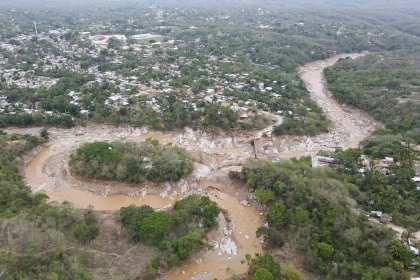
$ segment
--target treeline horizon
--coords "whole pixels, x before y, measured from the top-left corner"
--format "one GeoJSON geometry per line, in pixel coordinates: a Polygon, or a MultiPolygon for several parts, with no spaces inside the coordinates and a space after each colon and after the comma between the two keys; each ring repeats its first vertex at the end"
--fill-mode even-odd
{"type": "Polygon", "coordinates": [[[171,1],[161,0],[121,0],[116,2],[109,0],[99,0],[87,3],[86,1],[78,0],[67,1],[61,0],[45,0],[41,3],[33,0],[18,0],[14,1],[8,0],[0,0],[0,6],[21,8],[30,7],[35,7],[39,9],[45,8],[49,9],[59,7],[92,7],[98,5],[104,7],[114,7],[142,5],[162,7],[171,7],[175,6],[186,7],[211,7],[240,7],[249,6],[262,7],[273,6],[290,7],[305,6],[351,8],[363,9],[365,8],[378,10],[385,8],[395,12],[395,7],[399,7],[413,12],[413,10],[420,12],[416,0],[407,0],[403,1],[395,0],[389,0],[385,1],[379,0],[369,0],[365,1],[359,0],[339,0],[337,1],[331,0],[267,0],[262,2],[254,0],[221,0],[217,1],[199,0],[175,0],[171,1]]]}

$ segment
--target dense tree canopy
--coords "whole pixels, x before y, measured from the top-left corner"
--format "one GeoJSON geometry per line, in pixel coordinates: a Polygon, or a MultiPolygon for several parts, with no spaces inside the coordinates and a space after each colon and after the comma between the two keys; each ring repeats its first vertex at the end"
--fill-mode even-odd
{"type": "Polygon", "coordinates": [[[124,226],[125,230],[134,240],[158,245],[163,250],[164,254],[162,262],[168,262],[174,265],[181,265],[182,262],[188,259],[204,246],[202,239],[206,231],[212,228],[216,228],[218,224],[217,218],[221,210],[216,203],[211,201],[207,196],[190,195],[175,203],[173,210],[166,212],[162,211],[156,212],[148,206],[135,207],[135,206],[124,207],[120,209],[119,216],[124,226]]]}
{"type": "Polygon", "coordinates": [[[362,109],[370,113],[378,120],[384,123],[391,132],[404,132],[420,126],[420,101],[418,97],[418,89],[420,85],[420,75],[416,69],[419,62],[419,57],[420,49],[416,47],[411,49],[400,50],[396,52],[386,52],[375,54],[369,54],[364,57],[353,60],[349,58],[340,60],[337,64],[325,70],[329,88],[337,99],[341,102],[349,104],[362,109]]]}
{"type": "MultiPolygon", "coordinates": [[[[414,256],[405,245],[395,239],[395,234],[390,230],[367,221],[364,215],[354,215],[355,204],[350,201],[357,187],[349,183],[348,170],[336,170],[328,168],[312,168],[308,159],[303,158],[299,160],[283,161],[272,163],[257,161],[250,161],[243,167],[240,177],[248,186],[252,190],[264,189],[273,193],[275,196],[266,215],[268,226],[264,226],[258,229],[257,236],[264,235],[270,247],[280,247],[284,245],[283,234],[293,235],[292,239],[299,244],[299,248],[304,256],[304,267],[326,279],[351,279],[367,277],[372,270],[381,271],[377,279],[392,279],[383,272],[391,269],[393,277],[403,277],[404,273],[400,270],[409,266],[414,256]],[[336,263],[338,267],[337,271],[331,267],[331,263],[336,263]]],[[[250,267],[251,275],[249,279],[260,279],[257,277],[271,277],[261,264],[252,263],[250,267]]],[[[274,279],[278,279],[271,270],[274,279]]],[[[358,192],[364,192],[362,188],[358,192]]]]}
{"type": "Polygon", "coordinates": [[[193,164],[185,150],[178,147],[162,146],[155,140],[149,139],[144,142],[137,144],[133,142],[96,142],[86,144],[79,148],[75,153],[71,155],[70,165],[72,169],[81,175],[89,178],[93,178],[124,181],[132,183],[138,183],[143,182],[146,178],[152,181],[177,181],[191,173],[193,169],[193,164]]]}

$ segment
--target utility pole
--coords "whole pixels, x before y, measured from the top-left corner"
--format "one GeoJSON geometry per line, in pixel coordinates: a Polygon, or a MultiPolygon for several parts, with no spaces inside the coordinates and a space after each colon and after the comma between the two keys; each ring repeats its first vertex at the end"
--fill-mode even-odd
{"type": "Polygon", "coordinates": [[[36,23],[34,20],[34,24],[36,35],[38,35],[36,23]]]}

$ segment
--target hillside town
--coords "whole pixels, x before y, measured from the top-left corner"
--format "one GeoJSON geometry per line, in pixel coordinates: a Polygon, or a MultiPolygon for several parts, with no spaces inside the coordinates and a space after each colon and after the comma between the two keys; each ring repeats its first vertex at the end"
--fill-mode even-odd
{"type": "MultiPolygon", "coordinates": [[[[1,42],[1,48],[4,52],[0,56],[0,64],[4,66],[0,71],[0,75],[5,86],[34,89],[33,93],[36,97],[38,88],[44,88],[48,89],[57,84],[59,79],[43,75],[43,73],[60,69],[67,69],[73,72],[91,76],[91,80],[81,87],[88,87],[96,83],[101,84],[105,82],[115,85],[115,92],[110,92],[104,104],[119,110],[122,106],[130,106],[130,100],[134,97],[141,97],[143,103],[158,113],[162,113],[164,105],[153,97],[161,95],[174,94],[179,95],[183,93],[182,102],[186,109],[197,111],[204,108],[197,108],[197,102],[220,103],[232,109],[241,118],[247,118],[251,107],[262,106],[256,100],[243,100],[239,106],[238,102],[232,102],[233,96],[228,97],[224,94],[224,90],[231,91],[237,89],[268,90],[272,98],[281,98],[281,94],[274,92],[272,85],[276,86],[276,81],[265,81],[266,89],[263,82],[248,78],[249,73],[222,73],[217,65],[221,63],[230,63],[231,56],[224,56],[209,55],[202,60],[203,64],[198,69],[203,77],[211,78],[213,82],[192,95],[191,86],[185,85],[181,87],[174,85],[181,76],[180,65],[189,66],[195,63],[197,59],[183,56],[186,52],[186,45],[191,43],[183,40],[175,40],[171,37],[146,33],[126,37],[125,35],[93,35],[89,32],[80,31],[76,34],[70,29],[52,29],[25,35],[19,35],[1,42]],[[116,70],[99,69],[97,62],[86,65],[85,60],[94,60],[106,53],[106,63],[115,66],[116,70]],[[123,61],[127,61],[127,55],[143,61],[138,67],[122,72],[120,67],[123,61]],[[33,63],[19,59],[20,54],[30,50],[35,52],[33,63]],[[149,79],[143,77],[144,72],[152,72],[154,77],[149,79]],[[68,34],[72,34],[73,43],[65,39],[68,34]],[[117,44],[116,48],[111,47],[112,43],[117,44]],[[172,58],[168,63],[168,56],[172,58]]],[[[55,114],[65,113],[42,109],[42,101],[38,100],[34,103],[18,101],[16,102],[4,95],[1,95],[0,113],[13,115],[22,111],[31,115],[36,113],[55,114]]],[[[70,103],[80,107],[80,114],[89,114],[89,108],[82,105],[83,97],[80,91],[69,91],[65,93],[70,103]]],[[[192,43],[193,47],[199,50],[205,46],[200,45],[200,38],[195,38],[192,43]]],[[[162,26],[150,28],[150,32],[160,31],[162,26]]],[[[172,32],[184,31],[179,28],[173,28],[172,32]]],[[[284,84],[279,90],[285,90],[284,84]]],[[[196,29],[192,26],[187,29],[196,29]]],[[[92,30],[97,26],[91,26],[92,30]]]]}
{"type": "MultiPolygon", "coordinates": [[[[141,11],[137,18],[126,18],[124,24],[101,21],[88,21],[74,29],[66,27],[54,28],[33,21],[32,31],[19,34],[19,30],[14,30],[14,35],[1,38],[0,71],[3,87],[14,88],[15,94],[3,94],[0,88],[0,114],[13,115],[24,113],[28,116],[2,118],[5,123],[38,123],[40,116],[49,116],[55,120],[45,121],[54,123],[65,115],[63,123],[68,125],[81,119],[101,119],[112,123],[127,122],[125,115],[119,113],[141,108],[154,110],[156,118],[162,119],[166,111],[174,109],[167,105],[168,98],[173,98],[182,105],[183,110],[203,118],[206,104],[216,104],[229,109],[242,121],[257,116],[259,110],[286,116],[291,122],[302,123],[307,119],[315,124],[321,111],[308,98],[301,82],[296,75],[284,73],[284,67],[291,67],[291,63],[280,66],[271,59],[249,54],[258,52],[259,45],[250,41],[240,48],[233,48],[241,39],[241,32],[235,35],[231,30],[209,30],[207,26],[219,23],[229,26],[240,25],[244,21],[236,11],[206,15],[203,26],[188,23],[202,16],[199,11],[192,9],[165,9],[152,6],[141,11]],[[95,98],[86,96],[86,92],[95,91],[92,87],[108,89],[101,93],[101,104],[96,104],[95,98]],[[99,113],[98,106],[105,106],[106,113],[99,113]],[[62,86],[62,81],[68,78],[72,79],[62,86]]],[[[310,29],[303,19],[296,21],[289,15],[283,16],[281,25],[268,24],[275,16],[268,10],[259,8],[252,16],[258,19],[258,25],[247,27],[259,32],[281,26],[297,33],[304,29],[312,34],[338,32],[343,35],[352,27],[337,26],[332,23],[312,23],[310,29]]],[[[306,45],[304,51],[310,59],[322,58],[338,52],[332,48],[322,50],[306,45]]],[[[282,42],[278,48],[293,53],[290,42],[282,42]]],[[[367,31],[358,30],[359,36],[370,36],[367,31]]],[[[310,128],[314,134],[319,129],[316,124],[310,128]]],[[[161,125],[166,126],[165,121],[160,120],[161,125]]],[[[142,124],[151,124],[142,120],[142,124]]]]}

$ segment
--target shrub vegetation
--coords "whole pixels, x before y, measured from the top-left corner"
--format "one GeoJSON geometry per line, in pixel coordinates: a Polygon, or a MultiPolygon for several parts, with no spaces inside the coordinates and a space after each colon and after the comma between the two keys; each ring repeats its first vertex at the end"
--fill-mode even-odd
{"type": "Polygon", "coordinates": [[[70,163],[71,169],[78,174],[88,178],[122,181],[132,183],[138,183],[143,182],[147,179],[153,181],[177,181],[191,173],[193,169],[193,163],[188,157],[186,150],[182,148],[160,145],[157,140],[148,139],[142,143],[126,142],[98,142],[88,143],[79,148],[76,152],[71,155],[70,163]]]}
{"type": "Polygon", "coordinates": [[[42,193],[33,194],[19,173],[21,162],[18,157],[38,145],[44,143],[45,139],[29,135],[7,135],[0,130],[0,225],[1,229],[0,234],[0,279],[77,279],[84,280],[93,279],[93,275],[87,271],[85,264],[89,262],[90,254],[68,249],[77,247],[81,244],[86,244],[95,238],[99,232],[96,216],[92,209],[82,210],[75,209],[72,205],[65,203],[61,205],[52,205],[45,202],[49,197],[42,193]]]}
{"type": "MultiPolygon", "coordinates": [[[[313,169],[309,158],[286,160],[274,163],[252,160],[245,165],[240,174],[232,174],[233,178],[239,176],[256,195],[257,199],[269,206],[269,210],[266,216],[267,226],[260,227],[257,232],[257,236],[264,235],[270,248],[282,247],[284,243],[283,236],[290,236],[304,256],[303,267],[325,279],[405,279],[406,275],[404,271],[415,259],[414,254],[401,241],[397,241],[395,233],[388,228],[377,225],[368,221],[364,214],[357,215],[356,204],[352,197],[361,202],[376,189],[383,189],[375,194],[376,200],[384,202],[390,199],[390,211],[399,220],[402,215],[410,215],[404,208],[403,200],[394,189],[389,187],[385,180],[393,180],[391,176],[382,178],[382,182],[378,180],[380,176],[374,171],[364,177],[352,172],[352,168],[319,168],[313,169]],[[261,195],[262,190],[271,195],[261,195]],[[359,189],[350,181],[358,184],[359,189]]],[[[249,279],[282,279],[269,266],[261,265],[261,259],[265,260],[262,264],[271,263],[268,256],[258,256],[255,260],[250,261],[249,279]]],[[[357,162],[358,154],[353,150],[349,150],[346,154],[336,155],[346,166],[350,166],[348,162],[357,162]]],[[[416,226],[414,210],[411,215],[412,226],[416,226]]],[[[412,197],[413,205],[419,200],[412,197]]],[[[400,185],[407,180],[402,178],[400,185]]],[[[370,204],[361,204],[366,208],[370,204]]],[[[411,203],[407,203],[407,207],[411,207],[411,203]]],[[[401,163],[401,169],[405,165],[401,163]]]]}
{"type": "Polygon", "coordinates": [[[148,206],[142,206],[138,207],[134,206],[124,207],[119,210],[119,217],[124,225],[125,232],[131,236],[136,241],[156,245],[165,253],[160,262],[161,265],[168,263],[174,265],[179,265],[184,261],[188,259],[195,253],[206,245],[201,241],[206,231],[212,228],[217,228],[218,225],[217,218],[220,212],[220,208],[206,196],[201,197],[196,195],[191,195],[175,203],[173,210],[166,212],[161,211],[157,212],[148,206]]]}

